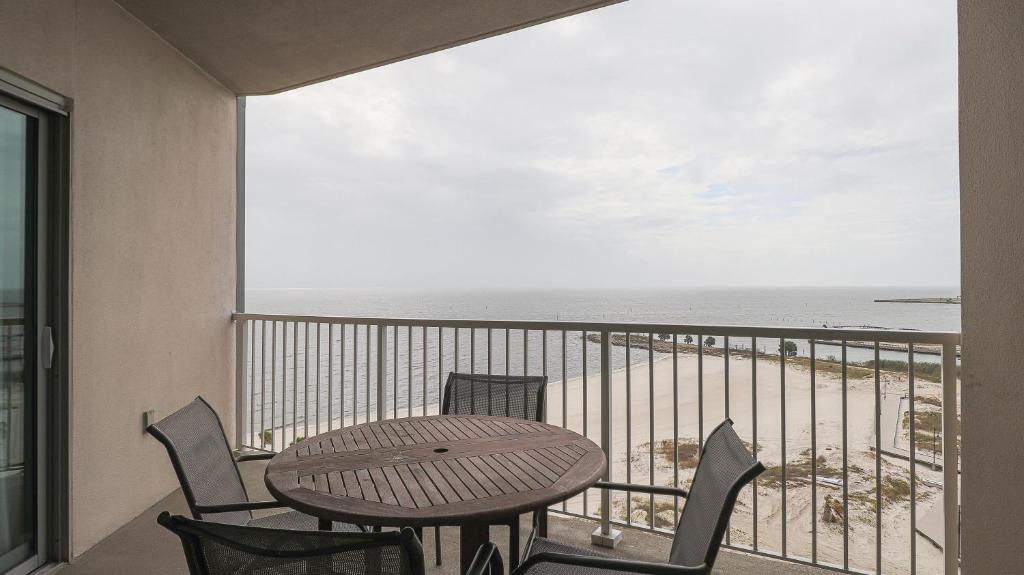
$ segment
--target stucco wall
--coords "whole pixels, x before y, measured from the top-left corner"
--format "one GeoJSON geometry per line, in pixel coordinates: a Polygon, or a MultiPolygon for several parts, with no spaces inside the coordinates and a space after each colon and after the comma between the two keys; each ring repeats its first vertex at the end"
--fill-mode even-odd
{"type": "Polygon", "coordinates": [[[153,408],[162,416],[200,394],[212,402],[231,430],[233,398],[233,338],[230,321],[235,285],[234,219],[235,97],[121,8],[109,0],[0,0],[0,65],[73,99],[72,127],[72,427],[72,550],[77,556],[176,487],[176,480],[161,446],[142,432],[142,412],[153,408]]]}
{"type": "Polygon", "coordinates": [[[1024,3],[1017,0],[960,0],[960,125],[963,330],[962,558],[965,574],[1024,573],[1024,548],[1021,543],[1020,523],[1024,513],[1024,501],[1018,492],[1024,475],[1024,423],[1020,420],[1024,409],[1024,254],[1024,3]]]}

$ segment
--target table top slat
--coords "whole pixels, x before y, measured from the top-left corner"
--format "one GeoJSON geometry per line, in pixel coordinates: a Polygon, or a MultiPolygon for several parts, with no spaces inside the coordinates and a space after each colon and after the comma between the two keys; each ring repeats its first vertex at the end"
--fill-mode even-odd
{"type": "Polygon", "coordinates": [[[459,441],[471,438],[463,430],[452,421],[443,420],[438,422],[438,425],[444,428],[454,437],[454,441],[459,441]]]}
{"type": "Polygon", "coordinates": [[[430,501],[432,506],[438,506],[449,502],[441,493],[439,489],[423,469],[421,465],[417,463],[413,463],[408,466],[411,473],[430,501]]]}
{"type": "Polygon", "coordinates": [[[418,508],[431,507],[433,506],[432,502],[411,472],[407,465],[398,465],[395,468],[404,485],[409,492],[413,500],[418,508]]]}
{"type": "Polygon", "coordinates": [[[513,452],[508,454],[510,458],[520,462],[524,469],[528,470],[535,474],[543,476],[549,483],[558,480],[559,474],[551,470],[549,466],[541,463],[535,456],[535,450],[513,452]]]}
{"type": "Polygon", "coordinates": [[[569,468],[561,459],[554,457],[547,453],[545,449],[538,448],[529,451],[534,458],[555,472],[560,476],[566,472],[569,468]]]}
{"type": "Polygon", "coordinates": [[[358,482],[364,498],[370,501],[381,501],[377,490],[367,469],[359,469],[355,471],[356,479],[358,482]]]}
{"type": "Polygon", "coordinates": [[[370,444],[364,435],[363,431],[359,429],[353,429],[350,435],[353,439],[356,445],[356,449],[363,450],[372,449],[370,444]]]}
{"type": "Polygon", "coordinates": [[[332,495],[339,496],[347,496],[347,491],[345,487],[344,480],[341,473],[336,471],[327,474],[330,491],[332,495]]]}
{"type": "Polygon", "coordinates": [[[342,471],[342,475],[346,488],[347,496],[353,498],[366,498],[362,492],[362,489],[355,475],[355,472],[351,470],[342,471]]]}
{"type": "Polygon", "coordinates": [[[376,467],[368,470],[381,502],[391,505],[400,505],[400,504],[391,486],[381,467],[376,467]]]}
{"type": "Polygon", "coordinates": [[[447,468],[450,472],[451,476],[462,482],[473,497],[468,499],[482,499],[488,497],[489,493],[479,480],[471,474],[456,460],[440,460],[434,463],[440,468],[447,468]]]}
{"type": "Polygon", "coordinates": [[[545,486],[524,469],[521,463],[514,461],[509,457],[510,453],[496,453],[491,458],[499,463],[510,473],[523,483],[527,489],[539,489],[545,486]]]}
{"type": "Polygon", "coordinates": [[[419,465],[432,481],[447,502],[459,502],[464,499],[458,495],[457,490],[434,463],[429,461],[425,461],[419,465]]]}
{"type": "Polygon", "coordinates": [[[384,467],[380,469],[387,479],[389,485],[398,501],[400,506],[407,508],[416,508],[416,504],[408,490],[399,476],[397,470],[393,467],[384,467]]]}

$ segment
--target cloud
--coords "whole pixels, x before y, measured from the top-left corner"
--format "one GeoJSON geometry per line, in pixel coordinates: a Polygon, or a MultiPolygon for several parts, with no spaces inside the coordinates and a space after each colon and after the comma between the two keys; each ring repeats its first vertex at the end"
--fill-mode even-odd
{"type": "Polygon", "coordinates": [[[249,99],[247,117],[247,283],[252,287],[605,287],[743,285],[954,285],[959,283],[957,130],[956,2],[952,0],[725,2],[637,0],[276,96],[249,99]]]}

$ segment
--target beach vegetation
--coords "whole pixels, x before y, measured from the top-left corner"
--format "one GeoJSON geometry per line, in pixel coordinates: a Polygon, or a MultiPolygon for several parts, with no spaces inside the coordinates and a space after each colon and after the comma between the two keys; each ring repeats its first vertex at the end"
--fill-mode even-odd
{"type": "MultiPolygon", "coordinates": [[[[941,364],[936,362],[914,362],[914,377],[920,380],[937,383],[941,382],[942,370],[941,364]]],[[[909,365],[906,361],[886,359],[880,359],[878,363],[880,370],[885,371],[905,373],[909,373],[909,365]]],[[[875,365],[874,359],[869,361],[861,362],[854,364],[862,367],[874,369],[875,365]]],[[[959,377],[959,365],[957,369],[959,377]]]]}
{"type": "Polygon", "coordinates": [[[713,347],[716,343],[716,339],[712,336],[708,336],[704,341],[704,346],[707,347],[713,347]]]}
{"type": "Polygon", "coordinates": [[[693,343],[693,339],[692,335],[687,335],[683,338],[683,342],[688,345],[692,345],[693,343]]]}
{"type": "MultiPolygon", "coordinates": [[[[787,462],[785,469],[786,485],[791,486],[797,483],[810,480],[813,476],[836,479],[842,478],[842,468],[831,465],[823,455],[818,455],[816,459],[816,465],[812,465],[812,460],[809,454],[809,450],[805,450],[798,459],[787,462]]],[[[758,478],[758,485],[774,489],[781,487],[783,474],[783,467],[779,465],[768,466],[758,478]]]]}
{"type": "Polygon", "coordinates": [[[267,429],[263,431],[262,435],[263,445],[273,445],[273,429],[267,429]]]}
{"type": "Polygon", "coordinates": [[[667,333],[661,333],[657,336],[660,341],[668,341],[671,339],[671,335],[667,333]]]}
{"type": "Polygon", "coordinates": [[[306,439],[305,436],[297,436],[291,443],[290,445],[294,445],[303,441],[306,439]]]}
{"type": "Polygon", "coordinates": [[[908,500],[910,495],[910,483],[906,480],[892,475],[888,475],[882,478],[881,487],[881,491],[883,506],[908,500]]]}
{"type": "Polygon", "coordinates": [[[779,349],[780,354],[784,353],[788,357],[795,357],[798,352],[798,347],[795,341],[785,341],[784,344],[780,344],[779,349]]]}
{"type": "MultiPolygon", "coordinates": [[[[678,469],[683,470],[696,468],[699,457],[699,446],[697,442],[688,438],[680,438],[674,451],[672,439],[656,440],[653,445],[653,450],[659,461],[663,466],[671,469],[674,455],[678,453],[678,469]]],[[[631,459],[632,464],[645,463],[651,449],[651,445],[648,441],[634,448],[631,459]]]]}
{"type": "MultiPolygon", "coordinates": [[[[650,521],[651,506],[652,502],[649,496],[635,496],[630,497],[630,502],[632,507],[630,515],[633,523],[645,524],[659,529],[673,529],[675,525],[676,509],[674,501],[655,497],[653,501],[654,521],[650,521]]],[[[625,502],[619,502],[617,513],[622,519],[626,518],[627,512],[625,502]]]]}

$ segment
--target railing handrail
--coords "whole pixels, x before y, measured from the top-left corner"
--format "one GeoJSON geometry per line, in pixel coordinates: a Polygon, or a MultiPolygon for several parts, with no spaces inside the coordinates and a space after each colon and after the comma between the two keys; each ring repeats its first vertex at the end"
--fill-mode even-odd
{"type": "Polygon", "coordinates": [[[496,320],[366,317],[352,317],[346,316],[236,312],[232,316],[233,321],[253,320],[310,323],[435,327],[528,330],[553,330],[626,333],[657,333],[770,338],[832,340],[852,342],[860,341],[915,344],[960,345],[961,333],[946,331],[925,331],[894,329],[810,328],[804,327],[653,323],[573,321],[569,320],[496,320]]]}

